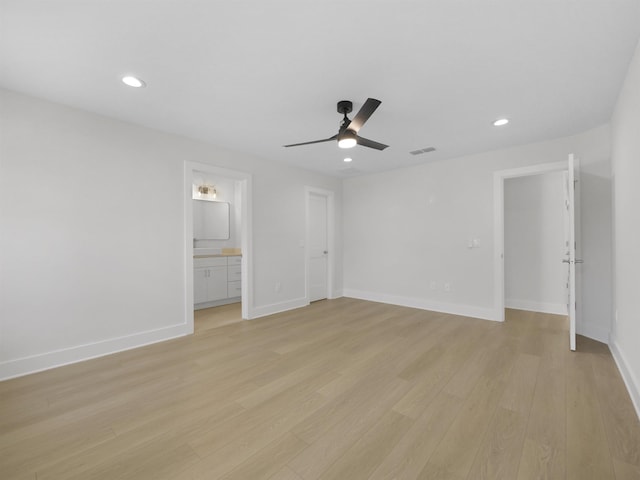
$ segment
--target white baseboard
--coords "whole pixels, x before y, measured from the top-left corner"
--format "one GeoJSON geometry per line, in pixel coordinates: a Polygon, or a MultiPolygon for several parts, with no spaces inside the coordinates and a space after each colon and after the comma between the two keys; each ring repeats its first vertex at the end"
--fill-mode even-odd
{"type": "Polygon", "coordinates": [[[190,334],[185,323],[171,326],[88,344],[81,345],[22,358],[0,362],[0,381],[58,367],[139,347],[168,340],[190,334]]]}
{"type": "Polygon", "coordinates": [[[307,306],[310,304],[306,298],[300,298],[298,299],[276,303],[258,307],[254,307],[251,312],[251,316],[250,319],[254,319],[290,310],[307,306]]]}
{"type": "Polygon", "coordinates": [[[632,401],[638,418],[640,419],[640,384],[630,368],[625,356],[621,350],[615,337],[612,336],[609,341],[609,348],[623,379],[632,401]]]}
{"type": "Polygon", "coordinates": [[[345,297],[353,298],[408,307],[445,313],[476,318],[480,319],[496,321],[495,310],[492,308],[487,308],[465,305],[442,303],[420,298],[415,298],[384,294],[355,290],[345,288],[343,293],[345,297]]]}
{"type": "Polygon", "coordinates": [[[559,304],[516,299],[505,299],[505,307],[514,309],[559,315],[567,315],[567,304],[559,304]]]}

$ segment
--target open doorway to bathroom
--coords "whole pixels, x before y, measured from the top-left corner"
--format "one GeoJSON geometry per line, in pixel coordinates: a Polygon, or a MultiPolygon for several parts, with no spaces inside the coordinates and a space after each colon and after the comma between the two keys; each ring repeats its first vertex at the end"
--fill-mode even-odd
{"type": "Polygon", "coordinates": [[[185,308],[191,313],[186,315],[193,323],[193,330],[209,329],[250,318],[251,291],[250,212],[250,174],[211,166],[205,164],[185,163],[185,262],[186,266],[185,297],[185,308]]]}

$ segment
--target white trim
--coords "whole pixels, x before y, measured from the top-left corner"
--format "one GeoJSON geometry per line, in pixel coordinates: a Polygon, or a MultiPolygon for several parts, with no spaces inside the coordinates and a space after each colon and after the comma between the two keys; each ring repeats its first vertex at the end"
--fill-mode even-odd
{"type": "Polygon", "coordinates": [[[185,253],[184,272],[184,310],[185,322],[191,335],[194,331],[194,301],[194,288],[193,281],[194,277],[193,262],[193,209],[192,200],[193,192],[192,188],[193,178],[193,165],[189,162],[184,162],[184,168],[183,179],[185,187],[184,198],[184,249],[185,253]]]}
{"type": "Polygon", "coordinates": [[[193,314],[194,308],[193,297],[193,232],[192,187],[194,172],[201,172],[238,181],[240,185],[241,207],[241,235],[240,243],[242,254],[241,272],[242,308],[242,319],[254,318],[253,309],[253,298],[252,223],[252,175],[245,172],[224,168],[202,163],[185,161],[184,166],[184,210],[185,218],[184,227],[185,249],[185,316],[186,322],[190,329],[190,333],[193,333],[193,314]]]}
{"type": "Polygon", "coordinates": [[[504,310],[505,304],[504,258],[504,181],[506,177],[500,175],[500,172],[494,172],[494,179],[494,258],[494,316],[497,321],[503,322],[505,318],[505,314],[504,310]]]}
{"type": "Polygon", "coordinates": [[[517,299],[505,299],[505,307],[508,308],[543,313],[559,315],[568,315],[567,310],[567,304],[558,304],[517,299]]]}
{"type": "Polygon", "coordinates": [[[256,307],[252,309],[252,315],[251,319],[254,319],[287,311],[308,306],[309,304],[306,298],[300,298],[292,300],[256,307]]]}
{"type": "Polygon", "coordinates": [[[5,380],[91,359],[176,338],[192,333],[184,323],[176,325],[97,342],[72,347],[7,361],[0,363],[0,380],[5,380]]]}
{"type": "Polygon", "coordinates": [[[609,343],[609,348],[628,391],[638,417],[640,420],[640,384],[635,376],[617,342],[615,337],[611,336],[609,343]]]}
{"type": "Polygon", "coordinates": [[[494,200],[494,288],[494,308],[493,319],[504,322],[505,294],[504,271],[504,181],[507,179],[542,174],[559,171],[568,170],[567,162],[555,162],[517,168],[502,170],[494,172],[494,184],[493,188],[494,200]]]}
{"type": "Polygon", "coordinates": [[[327,259],[327,299],[331,299],[336,298],[334,294],[334,264],[336,259],[335,254],[335,209],[334,192],[329,190],[309,186],[305,186],[305,246],[304,250],[305,260],[305,298],[308,305],[310,303],[309,284],[309,255],[310,233],[310,219],[309,215],[310,207],[310,197],[312,194],[325,197],[327,206],[327,248],[328,252],[327,259]]]}
{"type": "Polygon", "coordinates": [[[345,289],[343,293],[345,297],[353,298],[407,307],[469,317],[486,320],[496,321],[494,309],[488,308],[465,305],[442,303],[424,299],[385,294],[349,289],[345,289]]]}

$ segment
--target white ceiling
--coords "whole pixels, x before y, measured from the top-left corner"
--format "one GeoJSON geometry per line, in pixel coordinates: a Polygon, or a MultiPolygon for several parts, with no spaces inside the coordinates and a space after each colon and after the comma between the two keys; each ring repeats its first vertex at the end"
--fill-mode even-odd
{"type": "Polygon", "coordinates": [[[572,134],[607,123],[640,34],[640,0],[442,0],[438,1],[272,0],[191,1],[187,0],[0,0],[0,86],[150,127],[208,141],[214,144],[337,176],[348,175],[347,167],[362,172],[373,172],[572,134]],[[329,137],[337,133],[340,117],[336,110],[337,100],[353,100],[355,114],[368,96],[383,102],[359,134],[391,146],[382,152],[360,147],[344,151],[333,142],[286,149],[281,145],[329,137]],[[119,78],[128,72],[147,81],[147,88],[137,90],[121,85],[119,78]],[[505,115],[513,120],[507,127],[494,128],[491,121],[505,115]],[[407,152],[431,145],[438,151],[414,157],[407,152]],[[349,165],[342,162],[346,152],[355,160],[349,165]]]}

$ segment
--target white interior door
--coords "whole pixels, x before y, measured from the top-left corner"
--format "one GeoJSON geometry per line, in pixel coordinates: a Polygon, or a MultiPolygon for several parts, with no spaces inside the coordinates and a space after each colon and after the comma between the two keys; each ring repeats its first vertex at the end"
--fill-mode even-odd
{"type": "Polygon", "coordinates": [[[579,314],[578,303],[580,279],[579,275],[580,269],[577,267],[583,262],[579,257],[579,251],[580,241],[579,234],[580,230],[579,225],[579,185],[579,160],[571,153],[568,160],[568,171],[566,176],[565,201],[567,212],[567,243],[566,256],[562,261],[568,265],[568,299],[567,301],[570,327],[569,330],[569,337],[570,349],[576,351],[576,326],[579,314]]]}
{"type": "Polygon", "coordinates": [[[309,193],[308,202],[308,246],[307,250],[308,254],[308,283],[309,301],[315,301],[327,298],[328,286],[327,288],[328,274],[328,218],[327,197],[319,194],[309,193]]]}

